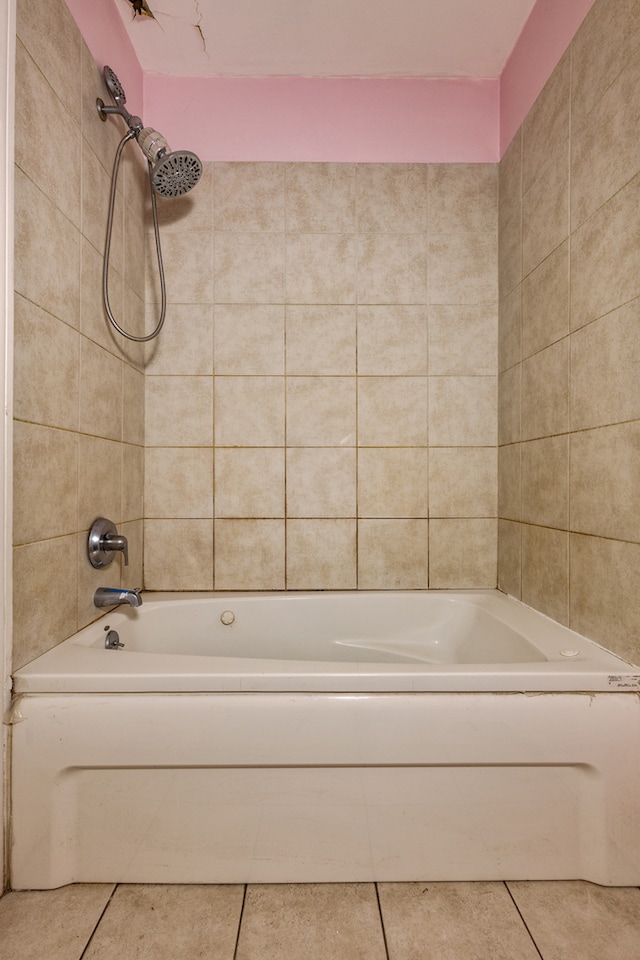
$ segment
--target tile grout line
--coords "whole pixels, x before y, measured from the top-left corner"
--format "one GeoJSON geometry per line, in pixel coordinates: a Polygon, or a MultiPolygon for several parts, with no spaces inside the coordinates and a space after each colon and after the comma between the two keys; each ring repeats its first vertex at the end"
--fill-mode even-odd
{"type": "Polygon", "coordinates": [[[236,960],[238,952],[241,931],[245,906],[248,888],[248,884],[244,884],[242,902],[239,915],[237,931],[232,960],[236,960]]]}
{"type": "Polygon", "coordinates": [[[507,882],[503,881],[504,885],[523,924],[540,959],[541,960],[545,960],[535,940],[531,931],[526,922],[514,897],[507,882]]]}
{"type": "Polygon", "coordinates": [[[386,960],[390,960],[390,957],[383,916],[379,893],[378,883],[375,881],[374,885],[380,920],[383,943],[386,960]]]}
{"type": "Polygon", "coordinates": [[[112,891],[98,919],[95,924],[79,957],[78,960],[82,960],[86,955],[92,941],[109,907],[118,888],[119,884],[115,883],[112,891]]]}

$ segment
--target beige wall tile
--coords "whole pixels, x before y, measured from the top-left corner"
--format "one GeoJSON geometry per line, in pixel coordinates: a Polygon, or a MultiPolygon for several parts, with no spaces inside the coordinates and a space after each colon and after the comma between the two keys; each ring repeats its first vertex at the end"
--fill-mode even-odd
{"type": "Polygon", "coordinates": [[[522,223],[522,208],[520,202],[512,214],[500,227],[498,247],[498,282],[501,298],[513,291],[521,281],[523,276],[522,223]]]}
{"type": "Polygon", "coordinates": [[[315,304],[346,304],[355,302],[356,282],[356,247],[354,237],[344,234],[289,234],[286,240],[286,303],[315,304]]]}
{"type": "MultiPolygon", "coordinates": [[[[144,580],[144,557],[143,550],[144,528],[144,521],[140,519],[133,522],[121,523],[118,528],[121,533],[127,537],[128,543],[129,563],[126,567],[122,566],[121,578],[123,587],[130,589],[143,586],[144,580]]],[[[103,613],[96,608],[96,612],[103,613]]],[[[84,560],[84,553],[81,559],[84,560]]]]}
{"type": "Polygon", "coordinates": [[[144,305],[146,289],[145,261],[146,209],[146,202],[148,187],[148,166],[141,151],[132,149],[123,153],[121,170],[123,195],[125,207],[124,226],[124,240],[125,256],[123,271],[125,283],[144,305]]]}
{"type": "Polygon", "coordinates": [[[20,170],[15,170],[15,244],[14,279],[16,291],[75,328],[79,327],[80,293],[80,236],[76,228],[56,207],[20,170]],[[52,245],[51,240],[54,236],[57,242],[52,245]]]}
{"type": "Polygon", "coordinates": [[[146,518],[212,518],[214,497],[213,470],[213,452],[211,448],[196,448],[182,447],[176,448],[152,447],[146,449],[144,482],[145,514],[146,518]]]}
{"type": "Polygon", "coordinates": [[[503,519],[518,521],[522,519],[522,468],[521,464],[522,450],[522,445],[518,443],[499,447],[498,452],[498,516],[503,519]]]}
{"type": "Polygon", "coordinates": [[[122,440],[123,406],[123,365],[121,361],[82,335],[80,339],[79,428],[82,432],[115,440],[122,440]]]}
{"type": "Polygon", "coordinates": [[[214,240],[214,291],[216,303],[282,303],[284,299],[284,240],[282,234],[264,234],[216,233],[214,240]]]}
{"type": "Polygon", "coordinates": [[[563,624],[568,624],[569,616],[568,608],[569,598],[568,580],[569,574],[569,534],[563,531],[524,524],[522,528],[522,601],[563,624]]]}
{"type": "Polygon", "coordinates": [[[607,0],[607,3],[595,3],[577,33],[572,44],[572,111],[578,120],[588,113],[614,80],[626,62],[638,49],[640,29],[634,0],[607,0]]]}
{"type": "Polygon", "coordinates": [[[522,364],[518,364],[504,371],[498,378],[498,438],[500,444],[518,442],[522,436],[522,364]]]}
{"type": "Polygon", "coordinates": [[[348,163],[310,163],[286,163],[286,228],[288,232],[315,234],[322,233],[349,233],[355,231],[356,219],[356,166],[348,163]]]}
{"type": "Polygon", "coordinates": [[[358,381],[358,446],[428,446],[428,379],[416,377],[360,377],[358,381]]]}
{"type": "Polygon", "coordinates": [[[74,430],[78,425],[79,388],[78,384],[79,366],[79,334],[75,330],[17,294],[15,299],[14,314],[14,415],[19,418],[53,426],[74,430]]]}
{"type": "Polygon", "coordinates": [[[144,515],[143,502],[145,473],[145,452],[143,447],[124,443],[123,448],[122,508],[121,515],[123,521],[132,521],[142,519],[144,515]]]}
{"type": "Polygon", "coordinates": [[[14,487],[13,537],[16,544],[62,536],[76,531],[77,517],[78,438],[76,434],[16,420],[14,427],[14,468],[16,480],[14,487]]]}
{"type": "Polygon", "coordinates": [[[425,236],[420,234],[392,235],[371,234],[359,236],[358,244],[357,300],[359,304],[424,304],[427,299],[427,242],[425,236]]]}
{"type": "Polygon", "coordinates": [[[568,529],[569,503],[569,439],[567,434],[528,442],[521,445],[522,467],[522,519],[526,522],[564,529],[568,529]]]}
{"type": "Polygon", "coordinates": [[[504,520],[498,520],[498,589],[520,600],[522,595],[521,582],[522,548],[522,524],[504,520]]]}
{"type": "Polygon", "coordinates": [[[570,485],[571,529],[578,532],[623,540],[640,542],[640,491],[638,480],[640,473],[640,420],[576,433],[571,436],[570,485]]]}
{"type": "Polygon", "coordinates": [[[440,447],[429,450],[429,517],[434,518],[457,517],[495,517],[497,513],[497,452],[495,447],[465,447],[451,448],[440,447]]]}
{"type": "Polygon", "coordinates": [[[564,139],[551,149],[546,168],[523,194],[522,220],[523,276],[527,275],[558,246],[565,241],[569,234],[569,139],[564,139]]]}
{"type": "Polygon", "coordinates": [[[357,585],[356,556],[356,521],[348,519],[293,519],[287,521],[286,536],[286,589],[295,590],[303,589],[316,590],[334,589],[339,590],[354,589],[357,585]]]}
{"type": "Polygon", "coordinates": [[[571,249],[571,329],[579,327],[640,295],[640,246],[637,242],[637,219],[635,215],[640,203],[640,175],[638,175],[602,206],[572,234],[571,249]]]}
{"type": "Polygon", "coordinates": [[[520,284],[501,300],[499,306],[498,371],[502,372],[518,363],[522,358],[522,288],[520,284]]]}
{"type": "Polygon", "coordinates": [[[145,441],[148,446],[211,446],[213,441],[212,377],[150,376],[146,378],[145,419],[145,441]]]}
{"type": "Polygon", "coordinates": [[[429,374],[439,376],[467,376],[496,375],[497,366],[498,318],[497,304],[479,304],[472,306],[452,306],[432,305],[429,309],[429,374]]]}
{"type": "Polygon", "coordinates": [[[214,386],[215,426],[215,442],[217,446],[284,446],[284,377],[216,377],[214,386]]]}
{"type": "MultiPolygon", "coordinates": [[[[116,354],[120,337],[108,321],[102,299],[102,277],[103,257],[85,237],[81,237],[80,309],[78,318],[79,328],[84,335],[112,353],[116,354]]],[[[124,319],[124,289],[122,275],[111,265],[108,277],[108,296],[110,308],[117,322],[122,325],[124,319]]]]}
{"type": "Polygon", "coordinates": [[[434,519],[429,521],[429,588],[436,589],[491,588],[496,586],[497,576],[497,521],[490,519],[434,519]]]}
{"type": "MultiPolygon", "coordinates": [[[[214,287],[212,271],[214,240],[210,232],[192,230],[174,234],[170,233],[162,239],[162,253],[166,284],[167,304],[207,304],[213,302],[214,287]]],[[[159,303],[161,298],[157,260],[155,254],[155,246],[148,242],[146,260],[147,282],[147,303],[159,303]]],[[[219,261],[216,259],[214,274],[216,283],[216,297],[219,293],[217,284],[219,261]]],[[[216,258],[218,249],[218,236],[215,240],[216,258]]]]}
{"type": "Polygon", "coordinates": [[[499,232],[502,233],[506,222],[511,219],[519,209],[522,197],[523,134],[520,126],[504,154],[499,165],[498,178],[499,189],[498,196],[499,232]]]}
{"type": "Polygon", "coordinates": [[[419,519],[364,519],[358,521],[358,588],[367,590],[408,589],[425,589],[428,582],[428,521],[419,519]]]}
{"type": "Polygon", "coordinates": [[[28,663],[76,631],[77,575],[76,536],[72,535],[54,539],[43,540],[14,548],[13,560],[13,670],[28,663]]]}
{"type": "Polygon", "coordinates": [[[429,254],[429,304],[457,304],[498,303],[498,282],[496,269],[498,258],[497,233],[465,233],[430,237],[428,246],[429,254]]]}
{"type": "Polygon", "coordinates": [[[283,375],[285,371],[284,364],[284,306],[264,304],[222,304],[215,307],[214,344],[214,368],[217,375],[283,375]]]}
{"type": "Polygon", "coordinates": [[[380,163],[362,163],[357,165],[357,224],[359,233],[396,234],[424,233],[427,227],[427,168],[426,164],[380,163]]]}
{"type": "Polygon", "coordinates": [[[571,221],[574,229],[611,197],[638,172],[639,162],[637,142],[640,131],[640,111],[637,94],[640,77],[640,58],[636,57],[630,60],[588,115],[581,121],[576,122],[572,131],[571,184],[571,221]]]}
{"type": "Polygon", "coordinates": [[[640,666],[640,592],[636,589],[640,572],[640,545],[597,537],[570,534],[570,626],[575,630],[601,643],[620,656],[640,666]]]}
{"type": "MultiPolygon", "coordinates": [[[[106,169],[86,139],[81,141],[81,223],[83,236],[101,253],[105,250],[106,219],[110,204],[110,177],[106,176],[106,169]]],[[[124,203],[122,191],[122,181],[119,180],[115,197],[109,256],[110,266],[124,277],[124,203]]]]}
{"type": "Polygon", "coordinates": [[[526,440],[567,432],[569,425],[569,340],[565,338],[523,362],[522,367],[522,438],[526,440]]]}
{"type": "MultiPolygon", "coordinates": [[[[169,304],[167,308],[166,319],[160,335],[145,346],[145,373],[152,375],[211,375],[213,371],[213,306],[206,304],[169,304]]],[[[158,305],[154,303],[147,308],[149,333],[151,325],[156,326],[159,318],[158,305]]]]}
{"type": "Polygon", "coordinates": [[[428,372],[427,355],[427,312],[424,306],[359,306],[357,313],[357,366],[359,375],[384,376],[400,375],[409,376],[426,376],[428,372]]]}
{"type": "Polygon", "coordinates": [[[361,448],[358,452],[358,516],[368,518],[426,518],[429,514],[429,450],[419,448],[361,448]]]}
{"type": "Polygon", "coordinates": [[[352,377],[287,377],[286,398],[286,436],[288,446],[354,446],[356,436],[356,380],[352,377]]]}
{"type": "Polygon", "coordinates": [[[246,449],[217,449],[215,453],[215,516],[223,518],[284,518],[284,450],[277,448],[252,448],[246,449]]]}
{"type": "MultiPolygon", "coordinates": [[[[15,129],[15,162],[26,174],[76,227],[80,227],[80,193],[76,190],[80,172],[80,140],[76,137],[51,137],[51,129],[65,129],[78,118],[79,86],[76,76],[71,100],[76,116],[70,116],[65,104],[67,100],[61,102],[19,39],[16,44],[16,65],[15,106],[16,114],[21,118],[15,129]]],[[[74,45],[79,67],[79,49],[77,41],[74,45]]]]}
{"type": "Polygon", "coordinates": [[[498,166],[491,164],[464,164],[449,163],[428,165],[429,202],[429,231],[433,234],[440,235],[466,233],[495,234],[497,226],[497,202],[498,166]]]}
{"type": "Polygon", "coordinates": [[[17,3],[16,26],[17,34],[60,99],[65,105],[75,123],[79,123],[80,113],[81,40],[79,32],[66,4],[60,0],[52,0],[52,3],[42,4],[17,3]]]}
{"type": "Polygon", "coordinates": [[[144,522],[144,585],[147,590],[213,590],[213,519],[152,519],[144,522]],[[167,544],[171,544],[171,548],[167,550],[167,544]]]}
{"type": "Polygon", "coordinates": [[[567,140],[569,136],[570,108],[570,88],[571,54],[567,51],[556,66],[522,125],[523,139],[523,193],[527,191],[542,174],[553,156],[555,148],[567,140]]]}
{"type": "Polygon", "coordinates": [[[236,233],[261,232],[273,233],[284,230],[285,165],[278,163],[250,163],[236,162],[232,163],[216,162],[213,166],[213,203],[215,230],[220,231],[231,231],[236,233]]]}
{"type": "Polygon", "coordinates": [[[430,377],[429,382],[429,441],[431,446],[490,446],[497,442],[497,377],[430,377]]]}
{"type": "Polygon", "coordinates": [[[354,448],[325,448],[288,448],[286,455],[286,505],[287,517],[304,518],[354,517],[356,513],[356,452],[354,448]]]}
{"type": "Polygon", "coordinates": [[[568,241],[562,244],[545,259],[522,283],[522,355],[527,358],[569,334],[569,245],[568,241]]]}
{"type": "Polygon", "coordinates": [[[88,532],[95,519],[99,517],[106,517],[117,523],[122,517],[123,444],[95,437],[80,435],[78,439],[78,493],[77,524],[74,529],[88,532]]]}
{"type": "Polygon", "coordinates": [[[122,370],[123,408],[122,431],[122,438],[125,442],[143,445],[145,437],[145,379],[144,374],[134,369],[128,363],[122,363],[122,370]]]}
{"type": "Polygon", "coordinates": [[[285,586],[285,525],[283,519],[220,519],[215,521],[215,590],[282,590],[285,586]]]}
{"type": "Polygon", "coordinates": [[[354,375],[356,371],[356,306],[293,305],[289,303],[286,307],[286,370],[288,375],[310,376],[315,375],[339,376],[354,375]]]}
{"type": "Polygon", "coordinates": [[[636,300],[575,332],[571,337],[571,428],[577,430],[640,417],[640,395],[636,385],[640,366],[640,301],[636,300]]]}

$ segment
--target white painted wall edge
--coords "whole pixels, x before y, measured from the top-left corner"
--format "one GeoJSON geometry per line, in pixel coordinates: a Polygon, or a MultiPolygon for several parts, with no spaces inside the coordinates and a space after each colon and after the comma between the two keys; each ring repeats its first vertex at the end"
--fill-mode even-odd
{"type": "MultiPolygon", "coordinates": [[[[14,137],[16,0],[6,0],[0,7],[0,129],[0,293],[0,378],[2,382],[3,409],[0,424],[0,567],[0,671],[2,682],[2,716],[8,710],[11,689],[12,567],[12,430],[13,398],[13,236],[14,208],[13,191],[14,137]]],[[[0,807],[2,814],[0,825],[0,848],[3,852],[0,868],[0,894],[8,883],[8,821],[9,807],[8,784],[8,763],[9,727],[2,724],[2,749],[0,757],[0,807]]]]}

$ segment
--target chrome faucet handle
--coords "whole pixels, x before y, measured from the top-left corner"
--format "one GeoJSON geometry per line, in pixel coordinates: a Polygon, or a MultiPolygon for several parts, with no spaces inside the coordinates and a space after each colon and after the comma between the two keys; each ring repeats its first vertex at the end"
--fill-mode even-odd
{"type": "Polygon", "coordinates": [[[111,563],[116,552],[122,552],[124,556],[124,564],[128,566],[128,542],[126,537],[118,534],[115,524],[108,519],[100,517],[95,520],[90,530],[88,542],[88,555],[90,563],[96,568],[103,568],[111,563]]]}

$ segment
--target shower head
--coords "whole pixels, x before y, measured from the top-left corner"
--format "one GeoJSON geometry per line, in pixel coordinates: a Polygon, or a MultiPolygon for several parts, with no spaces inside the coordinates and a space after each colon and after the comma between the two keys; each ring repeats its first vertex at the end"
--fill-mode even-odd
{"type": "Polygon", "coordinates": [[[123,106],[126,102],[126,96],[123,88],[116,74],[109,66],[105,66],[103,72],[105,83],[115,103],[119,106],[123,106]]]}
{"type": "Polygon", "coordinates": [[[139,145],[151,166],[151,182],[156,193],[164,197],[174,198],[184,195],[196,185],[202,175],[202,165],[197,155],[189,151],[171,151],[166,139],[156,131],[148,127],[141,130],[137,137],[139,145]]]}
{"type": "Polygon", "coordinates": [[[142,126],[141,118],[132,116],[125,108],[126,96],[123,88],[116,74],[109,66],[105,66],[103,72],[105,83],[116,105],[112,107],[105,106],[102,100],[98,99],[96,103],[101,120],[106,120],[109,114],[119,114],[130,127],[130,136],[135,136],[151,167],[150,177],[154,191],[161,196],[172,198],[184,195],[196,185],[202,175],[202,165],[197,155],[189,151],[180,151],[172,152],[165,138],[152,128],[142,126]]]}

